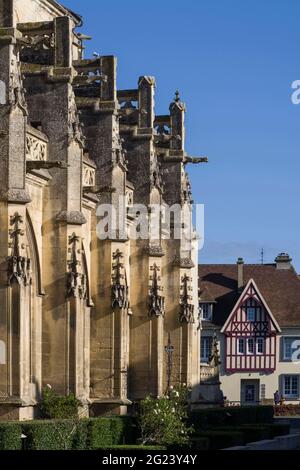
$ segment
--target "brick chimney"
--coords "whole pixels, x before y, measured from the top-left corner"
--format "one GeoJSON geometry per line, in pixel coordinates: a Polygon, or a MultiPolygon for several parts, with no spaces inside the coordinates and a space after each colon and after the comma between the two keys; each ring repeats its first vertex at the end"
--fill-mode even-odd
{"type": "Polygon", "coordinates": [[[243,258],[238,258],[237,262],[238,268],[238,290],[241,291],[244,286],[244,262],[243,258]]]}
{"type": "Polygon", "coordinates": [[[276,269],[281,270],[286,270],[291,269],[292,265],[291,262],[293,261],[287,253],[281,253],[276,257],[275,261],[276,265],[276,269]]]}

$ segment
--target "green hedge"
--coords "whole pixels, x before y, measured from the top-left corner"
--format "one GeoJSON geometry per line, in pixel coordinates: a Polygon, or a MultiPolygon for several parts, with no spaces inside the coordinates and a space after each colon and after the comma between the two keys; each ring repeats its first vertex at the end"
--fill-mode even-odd
{"type": "Polygon", "coordinates": [[[114,442],[112,434],[112,426],[110,418],[95,418],[90,420],[89,419],[87,438],[87,449],[92,450],[96,450],[102,447],[110,446],[115,444],[119,444],[119,442],[114,442]]]}
{"type": "Polygon", "coordinates": [[[290,432],[290,424],[276,423],[268,425],[268,429],[270,430],[271,436],[271,437],[275,437],[279,436],[288,435],[290,432]]]}
{"type": "Polygon", "coordinates": [[[22,450],[22,441],[21,437],[22,433],[22,428],[19,422],[11,422],[6,423],[0,423],[0,450],[22,450]]]}
{"type": "MultiPolygon", "coordinates": [[[[201,432],[195,435],[192,439],[192,447],[198,450],[197,441],[203,439],[209,439],[209,449],[220,449],[249,443],[267,439],[271,439],[278,436],[289,434],[289,425],[277,423],[273,424],[265,423],[267,424],[252,424],[236,426],[216,427],[213,429],[201,432]],[[232,441],[228,436],[232,436],[234,437],[232,441]]],[[[201,446],[199,450],[206,448],[201,446]]]]}
{"type": "Polygon", "coordinates": [[[78,423],[70,420],[54,420],[48,421],[44,420],[42,421],[34,421],[22,424],[23,432],[27,437],[26,444],[28,450],[62,450],[81,449],[85,448],[86,436],[86,421],[84,420],[78,423]]]}
{"type": "Polygon", "coordinates": [[[135,421],[130,417],[113,417],[111,418],[93,418],[88,420],[88,426],[86,448],[92,450],[96,450],[103,447],[118,445],[131,444],[135,444],[135,421]]]}
{"type": "Polygon", "coordinates": [[[145,451],[149,451],[153,450],[155,451],[159,451],[163,450],[164,451],[168,449],[165,447],[160,446],[156,446],[132,445],[118,445],[112,446],[114,445],[107,447],[105,447],[105,446],[98,449],[99,450],[121,450],[119,451],[126,450],[145,451]]]}
{"type": "Polygon", "coordinates": [[[20,422],[6,423],[0,423],[0,450],[17,450],[22,449],[22,445],[21,434],[28,436],[24,442],[27,450],[96,450],[105,447],[134,444],[136,432],[135,420],[130,417],[105,417],[99,418],[84,419],[79,421],[73,420],[42,420],[19,423],[20,422]]]}
{"type": "Polygon", "coordinates": [[[213,408],[202,409],[191,412],[190,417],[190,423],[194,426],[195,432],[208,429],[214,426],[224,426],[263,423],[273,423],[274,410],[272,406],[247,406],[245,407],[235,407],[213,408]]]}
{"type": "Polygon", "coordinates": [[[196,450],[208,450],[210,445],[210,443],[209,438],[205,437],[201,437],[195,436],[197,437],[193,437],[191,443],[191,449],[196,450]]]}
{"type": "Polygon", "coordinates": [[[137,440],[137,424],[135,419],[131,417],[127,416],[117,417],[111,418],[111,430],[113,438],[114,444],[119,445],[124,445],[122,444],[130,445],[134,445],[137,440]]]}
{"type": "Polygon", "coordinates": [[[274,414],[274,410],[273,406],[247,406],[245,407],[235,407],[225,408],[228,414],[227,417],[227,423],[234,425],[246,424],[269,423],[273,423],[274,414]]]}
{"type": "Polygon", "coordinates": [[[244,436],[243,432],[235,431],[215,430],[210,431],[205,431],[198,434],[196,440],[192,439],[196,443],[198,438],[204,438],[208,440],[209,444],[209,450],[215,450],[227,448],[235,446],[241,446],[245,444],[244,436]]]}
{"type": "MultiPolygon", "coordinates": [[[[271,433],[268,427],[269,426],[258,425],[260,426],[252,425],[244,425],[240,426],[231,426],[233,427],[228,426],[225,428],[221,428],[217,430],[219,431],[234,432],[240,432],[242,433],[244,438],[244,442],[247,443],[254,442],[271,438],[271,433]]],[[[216,429],[213,430],[216,431],[216,429]]]]}
{"type": "Polygon", "coordinates": [[[278,436],[287,435],[290,433],[290,426],[289,424],[279,423],[274,423],[272,424],[266,423],[262,424],[254,425],[249,425],[246,427],[260,428],[266,429],[271,439],[278,436]]]}

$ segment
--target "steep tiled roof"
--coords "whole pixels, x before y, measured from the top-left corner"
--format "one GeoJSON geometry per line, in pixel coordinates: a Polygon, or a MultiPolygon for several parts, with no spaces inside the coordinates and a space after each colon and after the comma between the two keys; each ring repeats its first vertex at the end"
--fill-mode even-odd
{"type": "MultiPolygon", "coordinates": [[[[277,269],[275,264],[254,265],[246,264],[243,267],[244,278],[244,287],[251,278],[255,281],[264,298],[280,326],[300,326],[300,278],[292,267],[289,269],[277,269]]],[[[238,266],[235,264],[228,265],[216,264],[199,265],[199,295],[200,301],[210,301],[213,299],[217,302],[214,307],[213,322],[218,325],[222,326],[231,312],[240,294],[238,290],[238,266]]]]}

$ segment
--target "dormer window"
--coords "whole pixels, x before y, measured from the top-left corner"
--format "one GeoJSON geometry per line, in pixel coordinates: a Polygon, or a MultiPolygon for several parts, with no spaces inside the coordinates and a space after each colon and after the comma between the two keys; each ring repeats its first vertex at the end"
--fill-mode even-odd
{"type": "Polygon", "coordinates": [[[253,299],[249,299],[246,303],[245,308],[247,321],[250,322],[258,321],[260,316],[261,309],[259,304],[253,299]]]}
{"type": "Polygon", "coordinates": [[[208,303],[200,303],[200,305],[201,319],[207,321],[211,321],[212,319],[212,304],[208,303]]]}
{"type": "Polygon", "coordinates": [[[247,321],[249,322],[253,322],[255,319],[255,308],[253,307],[247,307],[247,321]]]}

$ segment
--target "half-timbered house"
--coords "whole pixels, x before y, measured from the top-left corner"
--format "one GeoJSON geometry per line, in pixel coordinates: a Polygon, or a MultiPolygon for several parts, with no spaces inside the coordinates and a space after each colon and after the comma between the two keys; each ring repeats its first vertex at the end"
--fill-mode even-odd
{"type": "Polygon", "coordinates": [[[247,404],[273,402],[274,393],[278,390],[284,401],[300,401],[300,278],[292,266],[290,256],[281,253],[276,259],[274,264],[248,265],[240,258],[236,265],[199,265],[199,305],[202,319],[201,350],[201,369],[202,373],[201,398],[210,402],[210,387],[206,386],[206,380],[209,384],[208,364],[211,357],[214,334],[218,339],[220,362],[219,372],[222,391],[228,402],[247,404]]]}

